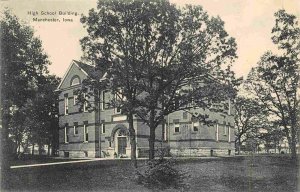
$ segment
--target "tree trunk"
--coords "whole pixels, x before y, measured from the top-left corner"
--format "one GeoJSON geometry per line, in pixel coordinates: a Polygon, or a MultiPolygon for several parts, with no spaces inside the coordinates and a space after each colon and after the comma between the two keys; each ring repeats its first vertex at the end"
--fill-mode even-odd
{"type": "Polygon", "coordinates": [[[155,155],[155,134],[154,119],[154,110],[151,110],[150,115],[150,128],[149,143],[149,160],[150,160],[154,159],[155,155]]]}
{"type": "MultiPolygon", "coordinates": [[[[290,152],[292,144],[292,138],[291,138],[289,133],[289,129],[285,126],[284,131],[286,135],[288,142],[289,147],[288,148],[289,153],[290,152]]],[[[292,127],[291,129],[293,129],[292,127]]]]}
{"type": "Polygon", "coordinates": [[[55,156],[55,153],[56,149],[53,142],[52,141],[51,148],[51,156],[55,156]]]}
{"type": "Polygon", "coordinates": [[[293,124],[292,122],[291,129],[291,144],[290,149],[291,147],[291,153],[292,159],[296,160],[297,159],[296,146],[296,129],[295,131],[296,127],[296,124],[293,124]]]}
{"type": "Polygon", "coordinates": [[[20,152],[20,148],[21,146],[20,142],[17,142],[17,154],[21,153],[20,152]]]}
{"type": "Polygon", "coordinates": [[[48,143],[48,145],[47,156],[50,156],[50,143],[48,143]]]}
{"type": "Polygon", "coordinates": [[[239,136],[238,141],[238,155],[240,155],[241,145],[241,138],[239,136]]]}
{"type": "Polygon", "coordinates": [[[55,156],[58,148],[57,146],[59,146],[57,144],[58,140],[57,142],[58,135],[55,133],[53,137],[50,142],[51,148],[51,156],[55,156]]]}
{"type": "Polygon", "coordinates": [[[32,145],[32,156],[34,156],[34,142],[32,145]]]}
{"type": "Polygon", "coordinates": [[[42,155],[42,147],[40,143],[38,146],[38,149],[39,155],[42,155]]]}
{"type": "Polygon", "coordinates": [[[131,148],[131,158],[132,164],[134,168],[137,168],[136,151],[136,142],[135,131],[133,121],[133,115],[131,112],[128,116],[129,128],[129,132],[131,148]]]}
{"type": "Polygon", "coordinates": [[[1,144],[0,148],[1,150],[0,151],[1,157],[0,164],[1,170],[0,168],[1,173],[0,174],[1,174],[0,179],[1,177],[0,183],[1,181],[1,188],[5,189],[7,187],[9,180],[8,182],[10,171],[10,165],[12,154],[12,149],[13,149],[9,142],[9,132],[8,130],[10,118],[9,114],[6,112],[8,108],[6,107],[8,106],[4,106],[5,103],[2,100],[2,97],[1,99],[1,103],[2,101],[3,106],[2,114],[1,119],[2,117],[2,127],[0,127],[1,144]]]}
{"type": "Polygon", "coordinates": [[[155,130],[154,128],[150,128],[150,132],[149,143],[149,160],[150,160],[154,159],[155,155],[155,130]]]}

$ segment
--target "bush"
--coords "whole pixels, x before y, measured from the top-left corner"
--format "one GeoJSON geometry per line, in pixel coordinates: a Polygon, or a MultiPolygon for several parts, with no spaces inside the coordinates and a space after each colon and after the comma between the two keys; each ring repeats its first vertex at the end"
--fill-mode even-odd
{"type": "Polygon", "coordinates": [[[179,170],[175,167],[175,163],[174,159],[167,159],[161,158],[158,160],[153,160],[148,162],[142,171],[137,171],[136,174],[137,183],[143,185],[148,188],[150,189],[157,190],[162,190],[170,188],[185,190],[189,188],[187,184],[187,179],[188,181],[189,176],[186,172],[179,170]]]}

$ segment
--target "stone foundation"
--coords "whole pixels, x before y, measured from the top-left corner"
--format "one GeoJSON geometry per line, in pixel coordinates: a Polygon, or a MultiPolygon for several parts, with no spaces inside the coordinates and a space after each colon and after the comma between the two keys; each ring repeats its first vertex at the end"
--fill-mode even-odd
{"type": "Polygon", "coordinates": [[[96,152],[94,151],[59,151],[59,155],[60,157],[73,158],[95,158],[96,156],[96,152]]]}
{"type": "MultiPolygon", "coordinates": [[[[155,156],[158,157],[162,155],[162,152],[164,157],[170,156],[170,153],[169,148],[156,148],[155,151],[155,156]]],[[[145,158],[149,157],[149,148],[145,148],[147,147],[143,148],[138,148],[137,151],[137,157],[140,158],[145,158]]]]}
{"type": "Polygon", "coordinates": [[[182,149],[171,148],[170,152],[172,156],[185,157],[192,157],[209,156],[231,156],[235,155],[234,153],[234,149],[222,149],[204,148],[180,148],[182,149]]]}
{"type": "MultiPolygon", "coordinates": [[[[235,156],[234,149],[224,149],[202,148],[171,148],[169,152],[167,147],[164,152],[164,156],[168,156],[183,157],[191,157],[212,156],[235,156]]],[[[73,158],[92,158],[99,157],[99,156],[98,152],[92,151],[59,151],[59,155],[60,157],[73,158]]],[[[149,148],[137,148],[137,157],[140,158],[148,157],[149,155],[149,148]]],[[[101,155],[101,157],[110,158],[114,158],[114,149],[112,148],[107,148],[106,150],[102,150],[101,155]]],[[[156,148],[155,155],[155,156],[159,156],[161,154],[161,150],[157,149],[156,148]]],[[[127,148],[126,151],[128,157],[130,157],[130,148],[127,148]]]]}

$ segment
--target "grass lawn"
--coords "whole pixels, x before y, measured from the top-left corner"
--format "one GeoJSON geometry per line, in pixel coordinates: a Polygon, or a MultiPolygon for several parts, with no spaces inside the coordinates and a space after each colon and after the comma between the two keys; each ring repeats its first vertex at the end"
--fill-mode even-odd
{"type": "MultiPolygon", "coordinates": [[[[178,168],[187,171],[191,176],[188,182],[190,186],[190,191],[219,192],[235,191],[240,192],[246,191],[247,192],[264,192],[268,191],[273,192],[290,192],[297,191],[297,182],[298,166],[293,165],[287,156],[250,156],[248,157],[220,158],[216,159],[180,159],[177,163],[178,168]]],[[[10,191],[152,191],[139,185],[134,182],[134,177],[129,160],[115,160],[111,161],[107,161],[97,161],[73,164],[69,164],[41,167],[37,167],[13,169],[6,177],[8,181],[4,187],[10,191]]],[[[140,161],[139,166],[144,165],[145,161],[140,161]]],[[[174,191],[173,188],[167,191],[174,191]]]]}
{"type": "Polygon", "coordinates": [[[60,162],[73,161],[80,160],[82,159],[77,159],[59,158],[54,158],[46,156],[36,156],[32,157],[29,155],[28,155],[23,158],[25,159],[14,159],[10,162],[11,166],[26,165],[36,164],[45,163],[51,163],[60,162]]]}

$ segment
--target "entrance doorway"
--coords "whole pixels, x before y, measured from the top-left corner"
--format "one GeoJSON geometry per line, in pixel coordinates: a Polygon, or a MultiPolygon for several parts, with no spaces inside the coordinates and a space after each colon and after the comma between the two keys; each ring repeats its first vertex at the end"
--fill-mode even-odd
{"type": "Polygon", "coordinates": [[[118,137],[118,153],[119,155],[124,154],[126,154],[127,140],[127,138],[125,137],[118,137]]]}
{"type": "Polygon", "coordinates": [[[116,132],[115,137],[115,151],[117,152],[118,156],[123,155],[127,154],[126,153],[127,143],[127,135],[126,130],[120,129],[116,132]]]}

